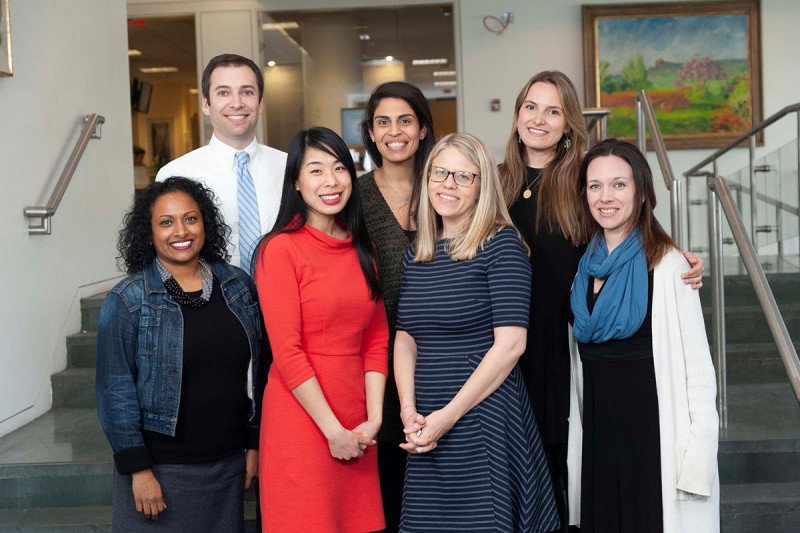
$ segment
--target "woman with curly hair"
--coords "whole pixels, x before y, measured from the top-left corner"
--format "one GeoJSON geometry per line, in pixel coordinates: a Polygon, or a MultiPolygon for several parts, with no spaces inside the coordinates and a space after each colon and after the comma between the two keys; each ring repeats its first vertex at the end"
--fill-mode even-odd
{"type": "Polygon", "coordinates": [[[143,190],[125,217],[118,244],[119,262],[128,275],[111,290],[102,305],[98,325],[96,393],[100,421],[114,452],[113,531],[243,531],[243,490],[249,488],[257,471],[259,420],[255,383],[263,336],[254,283],[243,270],[227,264],[226,237],[229,231],[213,201],[213,193],[200,183],[175,176],[143,190]]]}

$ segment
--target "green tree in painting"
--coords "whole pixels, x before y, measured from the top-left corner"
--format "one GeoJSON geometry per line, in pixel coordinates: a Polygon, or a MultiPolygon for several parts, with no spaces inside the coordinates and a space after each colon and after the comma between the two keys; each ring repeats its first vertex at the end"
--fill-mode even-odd
{"type": "Polygon", "coordinates": [[[641,54],[637,54],[635,60],[629,58],[627,63],[621,74],[621,90],[629,90],[636,91],[648,88],[647,71],[641,54]]]}

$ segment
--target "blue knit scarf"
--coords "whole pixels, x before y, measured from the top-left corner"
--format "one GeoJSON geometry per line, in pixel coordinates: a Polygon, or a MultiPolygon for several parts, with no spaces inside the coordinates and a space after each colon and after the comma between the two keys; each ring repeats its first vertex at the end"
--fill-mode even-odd
{"type": "Polygon", "coordinates": [[[638,227],[628,235],[623,242],[609,254],[604,238],[597,234],[590,242],[586,252],[580,261],[571,296],[571,306],[574,317],[573,334],[578,341],[584,343],[599,343],[614,339],[620,339],[632,336],[641,326],[646,315],[648,299],[648,268],[642,245],[641,233],[638,227]],[[589,277],[605,280],[603,287],[595,303],[592,314],[588,311],[587,296],[589,277]]]}

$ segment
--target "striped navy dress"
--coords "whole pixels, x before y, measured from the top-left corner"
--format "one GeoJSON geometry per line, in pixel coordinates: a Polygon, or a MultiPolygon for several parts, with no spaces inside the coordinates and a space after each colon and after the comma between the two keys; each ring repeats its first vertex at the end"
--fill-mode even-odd
{"type": "MultiPolygon", "coordinates": [[[[430,453],[409,455],[404,487],[401,527],[402,532],[539,532],[557,529],[559,522],[546,463],[531,406],[517,366],[499,388],[459,420],[430,453]]],[[[514,228],[505,228],[491,238],[473,261],[452,261],[445,249],[446,240],[438,241],[434,262],[414,262],[411,249],[405,255],[397,328],[411,334],[417,346],[415,385],[417,411],[424,415],[442,408],[453,398],[476,368],[493,343],[493,327],[528,325],[531,275],[530,264],[514,228]]]]}

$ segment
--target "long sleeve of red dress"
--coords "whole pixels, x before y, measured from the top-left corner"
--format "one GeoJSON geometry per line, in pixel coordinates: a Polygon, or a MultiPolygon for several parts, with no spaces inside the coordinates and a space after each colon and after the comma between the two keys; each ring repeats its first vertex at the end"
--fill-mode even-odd
{"type": "Polygon", "coordinates": [[[386,375],[388,368],[388,326],[383,302],[372,300],[351,239],[336,239],[306,225],[296,232],[272,236],[257,261],[255,278],[273,357],[264,398],[260,451],[260,482],[264,531],[366,532],[383,529],[384,524],[377,466],[377,450],[371,445],[362,457],[348,462],[331,457],[326,438],[290,391],[312,377],[316,377],[331,409],[344,428],[351,429],[367,420],[364,372],[376,371],[386,375]]]}

